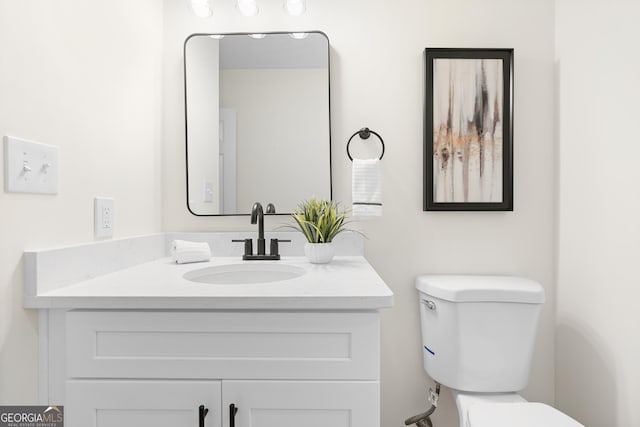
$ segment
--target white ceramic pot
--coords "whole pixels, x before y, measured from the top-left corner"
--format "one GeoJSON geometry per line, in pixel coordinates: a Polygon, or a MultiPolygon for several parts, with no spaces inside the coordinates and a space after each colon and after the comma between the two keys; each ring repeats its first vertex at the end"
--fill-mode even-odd
{"type": "Polygon", "coordinates": [[[312,243],[306,242],[304,247],[304,251],[306,256],[311,263],[318,264],[324,264],[329,263],[332,259],[334,255],[334,247],[332,242],[328,243],[312,243]]]}

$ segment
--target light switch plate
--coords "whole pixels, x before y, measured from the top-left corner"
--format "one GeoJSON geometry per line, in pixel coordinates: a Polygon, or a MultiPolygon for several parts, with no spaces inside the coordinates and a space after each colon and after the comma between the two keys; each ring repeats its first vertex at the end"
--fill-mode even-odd
{"type": "Polygon", "coordinates": [[[59,167],[58,156],[58,147],[9,136],[4,136],[4,148],[5,192],[47,194],[58,194],[58,171],[59,167]]]}
{"type": "Polygon", "coordinates": [[[95,237],[101,238],[113,237],[115,212],[114,207],[114,198],[96,197],[94,200],[94,225],[95,237]]]}

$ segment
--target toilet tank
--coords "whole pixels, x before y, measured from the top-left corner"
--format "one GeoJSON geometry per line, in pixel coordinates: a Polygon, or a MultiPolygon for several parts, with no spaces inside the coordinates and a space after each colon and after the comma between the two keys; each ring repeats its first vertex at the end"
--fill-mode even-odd
{"type": "Polygon", "coordinates": [[[425,275],[417,278],[416,285],[419,292],[423,360],[425,369],[432,379],[450,388],[472,392],[514,392],[523,389],[527,384],[532,357],[540,308],[544,300],[544,290],[540,284],[530,279],[508,276],[479,276],[425,275]]]}

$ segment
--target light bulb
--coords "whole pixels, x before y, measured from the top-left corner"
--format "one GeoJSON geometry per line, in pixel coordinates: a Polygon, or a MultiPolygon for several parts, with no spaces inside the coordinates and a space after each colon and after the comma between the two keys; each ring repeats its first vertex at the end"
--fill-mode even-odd
{"type": "Polygon", "coordinates": [[[209,0],[190,0],[191,8],[195,15],[201,18],[208,18],[213,15],[213,11],[209,3],[209,0]]]}
{"type": "Polygon", "coordinates": [[[255,0],[238,0],[236,5],[241,14],[245,16],[253,16],[257,15],[259,11],[257,3],[255,0]]]}
{"type": "Polygon", "coordinates": [[[297,16],[301,15],[305,12],[306,8],[305,0],[285,0],[283,7],[288,14],[293,16],[297,16]]]}

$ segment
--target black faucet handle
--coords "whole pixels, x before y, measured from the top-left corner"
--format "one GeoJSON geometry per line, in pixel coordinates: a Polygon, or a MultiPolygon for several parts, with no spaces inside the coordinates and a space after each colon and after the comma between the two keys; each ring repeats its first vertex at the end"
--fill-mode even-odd
{"type": "Polygon", "coordinates": [[[266,207],[266,209],[265,213],[268,214],[274,214],[276,213],[276,209],[274,204],[272,203],[268,203],[266,207]]]}
{"type": "Polygon", "coordinates": [[[279,257],[280,256],[279,251],[279,243],[282,242],[291,242],[291,240],[287,239],[281,239],[274,238],[270,239],[270,255],[279,257]]]}
{"type": "Polygon", "coordinates": [[[232,242],[240,242],[244,243],[244,256],[251,255],[253,254],[253,245],[252,240],[251,238],[247,238],[245,239],[233,239],[232,242]]]}

